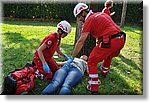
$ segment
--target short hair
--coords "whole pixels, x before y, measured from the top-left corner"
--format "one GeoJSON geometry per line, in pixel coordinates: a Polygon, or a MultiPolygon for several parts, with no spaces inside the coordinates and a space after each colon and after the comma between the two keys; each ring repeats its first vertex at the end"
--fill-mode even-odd
{"type": "Polygon", "coordinates": [[[113,5],[113,0],[107,0],[104,5],[106,6],[104,7],[109,7],[113,5]]]}
{"type": "Polygon", "coordinates": [[[86,62],[88,59],[88,57],[89,56],[83,55],[79,58],[83,59],[83,57],[86,62]]]}

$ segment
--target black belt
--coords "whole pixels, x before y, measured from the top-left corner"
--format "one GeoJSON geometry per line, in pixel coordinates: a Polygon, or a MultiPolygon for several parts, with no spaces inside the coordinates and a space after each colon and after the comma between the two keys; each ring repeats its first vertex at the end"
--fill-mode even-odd
{"type": "MultiPolygon", "coordinates": [[[[124,43],[126,40],[126,33],[122,32],[120,32],[116,34],[110,36],[110,39],[117,38],[121,37],[123,34],[124,38],[124,43]]],[[[96,43],[100,43],[98,42],[102,41],[102,37],[98,38],[98,40],[101,40],[96,43]]]]}
{"type": "Polygon", "coordinates": [[[125,33],[124,32],[120,32],[120,33],[112,35],[111,34],[111,39],[121,37],[122,35],[125,36],[125,33]]]}

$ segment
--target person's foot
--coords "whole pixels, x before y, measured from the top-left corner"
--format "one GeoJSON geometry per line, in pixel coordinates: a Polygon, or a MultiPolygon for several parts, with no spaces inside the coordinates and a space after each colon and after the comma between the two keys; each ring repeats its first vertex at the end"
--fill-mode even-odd
{"type": "Polygon", "coordinates": [[[99,94],[98,89],[98,88],[101,83],[101,82],[98,78],[98,84],[96,85],[92,85],[88,84],[86,88],[86,89],[92,93],[94,95],[98,95],[99,94]]]}
{"type": "Polygon", "coordinates": [[[92,95],[98,95],[99,93],[100,92],[91,90],[89,85],[87,85],[86,89],[92,93],[92,95]]]}
{"type": "Polygon", "coordinates": [[[100,71],[103,77],[106,77],[107,76],[109,71],[104,71],[101,67],[100,71]]]}
{"type": "Polygon", "coordinates": [[[109,68],[104,67],[101,65],[100,67],[100,71],[103,77],[106,77],[107,76],[109,72],[109,68]]]}

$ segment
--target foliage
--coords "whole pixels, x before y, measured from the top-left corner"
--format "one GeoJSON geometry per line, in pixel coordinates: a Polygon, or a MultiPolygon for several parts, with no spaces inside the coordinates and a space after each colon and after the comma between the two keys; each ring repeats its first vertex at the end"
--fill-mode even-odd
{"type": "Polygon", "coordinates": [[[142,23],[143,17],[143,3],[138,4],[140,5],[134,4],[130,4],[126,5],[129,7],[127,7],[127,11],[126,22],[131,22],[138,23],[142,23]],[[136,15],[136,16],[135,17],[135,15],[136,15]]]}
{"type": "MultiPolygon", "coordinates": [[[[77,4],[69,2],[71,3],[45,3],[31,4],[27,4],[19,3],[21,4],[15,3],[4,3],[3,5],[4,9],[4,17],[19,18],[37,19],[39,19],[37,18],[49,20],[60,19],[66,19],[68,21],[75,21],[75,16],[74,18],[73,12],[74,6],[77,4]]],[[[127,10],[126,18],[126,22],[141,23],[141,22],[143,18],[143,3],[138,2],[136,3],[128,3],[127,10]]],[[[115,16],[112,16],[115,22],[120,22],[122,11],[122,2],[118,1],[119,2],[114,2],[114,5],[112,9],[111,8],[111,12],[116,11],[115,16]]],[[[104,2],[101,2],[97,5],[96,3],[95,6],[97,6],[97,10],[101,12],[104,7],[104,2]]],[[[92,7],[89,9],[93,9],[92,7]]],[[[88,4],[89,6],[91,5],[89,4],[88,4]]]]}
{"type": "Polygon", "coordinates": [[[75,19],[73,15],[73,6],[75,5],[67,3],[66,4],[60,3],[56,3],[50,4],[42,3],[40,4],[4,4],[4,17],[22,18],[28,18],[33,19],[37,18],[53,20],[54,19],[64,19],[69,20],[67,21],[73,20],[75,19]]]}
{"type": "MultiPolygon", "coordinates": [[[[99,73],[99,77],[101,81],[101,85],[99,86],[99,90],[101,95],[142,95],[143,93],[143,67],[142,62],[143,58],[142,53],[142,30],[140,26],[132,25],[126,25],[123,29],[127,34],[127,38],[125,46],[121,52],[119,56],[113,59],[112,64],[109,75],[106,78],[102,77],[100,71],[99,73]]],[[[33,54],[37,47],[40,43],[43,38],[48,34],[56,31],[56,23],[35,22],[21,21],[4,21],[2,25],[2,31],[3,31],[2,35],[3,39],[2,43],[3,51],[2,57],[3,61],[3,73],[5,77],[8,73],[16,68],[20,68],[26,64],[24,63],[31,62],[32,60],[33,54]]],[[[73,31],[68,36],[63,39],[62,38],[61,49],[66,55],[71,55],[73,48],[75,35],[75,26],[73,26],[73,31]]],[[[86,90],[87,80],[88,80],[88,76],[86,73],[81,83],[74,87],[72,91],[73,94],[79,94],[84,95],[91,94],[90,92],[86,90]]],[[[36,79],[36,86],[34,90],[34,94],[40,94],[41,91],[50,83],[45,80],[46,79],[42,80],[36,79]]],[[[61,57],[58,58],[60,59],[55,59],[56,61],[60,61],[65,60],[61,57]]]]}

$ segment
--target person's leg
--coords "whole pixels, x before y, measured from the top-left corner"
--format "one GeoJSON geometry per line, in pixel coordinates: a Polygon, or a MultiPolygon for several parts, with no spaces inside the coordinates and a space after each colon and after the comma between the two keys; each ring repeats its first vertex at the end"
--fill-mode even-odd
{"type": "Polygon", "coordinates": [[[101,45],[99,44],[95,47],[94,48],[91,53],[88,59],[88,68],[89,78],[90,78],[88,82],[89,83],[88,88],[90,91],[94,92],[98,91],[98,75],[97,64],[102,61],[105,60],[105,63],[103,63],[107,66],[111,66],[110,65],[112,58],[118,56],[119,53],[122,48],[123,48],[124,44],[124,39],[122,38],[118,39],[117,37],[115,40],[115,38],[111,40],[111,47],[109,48],[101,48],[101,45]],[[108,57],[111,56],[110,58],[108,57]]]}
{"type": "Polygon", "coordinates": [[[53,79],[50,83],[41,93],[43,95],[50,94],[54,94],[58,88],[62,85],[67,75],[67,69],[66,71],[65,67],[60,68],[59,71],[58,69],[54,75],[53,79]]]}
{"type": "MultiPolygon", "coordinates": [[[[44,72],[45,74],[45,76],[47,80],[51,80],[54,74],[58,69],[59,67],[56,62],[52,59],[48,61],[47,62],[50,68],[50,74],[48,74],[44,72]]],[[[44,70],[43,69],[43,71],[44,71],[44,70]]]]}
{"type": "Polygon", "coordinates": [[[94,48],[90,54],[89,58],[88,59],[88,69],[89,79],[87,89],[93,92],[98,92],[99,81],[98,77],[98,73],[97,64],[103,60],[104,58],[104,53],[106,53],[102,50],[105,50],[98,47],[100,46],[98,45],[95,47],[94,48]]]}
{"type": "Polygon", "coordinates": [[[48,65],[49,65],[52,72],[53,73],[55,73],[59,68],[59,67],[55,60],[51,59],[52,60],[47,61],[48,65]]]}
{"type": "Polygon", "coordinates": [[[42,62],[41,63],[40,59],[38,59],[34,58],[34,62],[35,66],[33,67],[35,70],[35,71],[39,70],[38,71],[39,76],[41,74],[45,75],[44,76],[47,80],[51,80],[53,76],[53,73],[52,72],[48,73],[48,74],[44,72],[42,62]]]}
{"type": "Polygon", "coordinates": [[[107,53],[107,56],[109,56],[105,58],[100,68],[100,70],[103,76],[106,76],[108,74],[110,67],[113,57],[117,57],[119,54],[121,49],[123,48],[124,44],[124,39],[122,38],[118,39],[120,38],[115,38],[117,39],[112,39],[111,42],[111,47],[109,53],[107,53]]]}
{"type": "Polygon", "coordinates": [[[100,72],[101,70],[102,75],[106,77],[107,73],[108,74],[112,60],[112,58],[114,57],[110,56],[105,59],[100,67],[100,72]]]}
{"type": "Polygon", "coordinates": [[[64,82],[64,84],[63,84],[61,89],[60,90],[59,94],[62,95],[66,95],[71,94],[71,90],[73,86],[77,85],[82,79],[82,73],[76,68],[72,68],[69,72],[64,82]]]}

